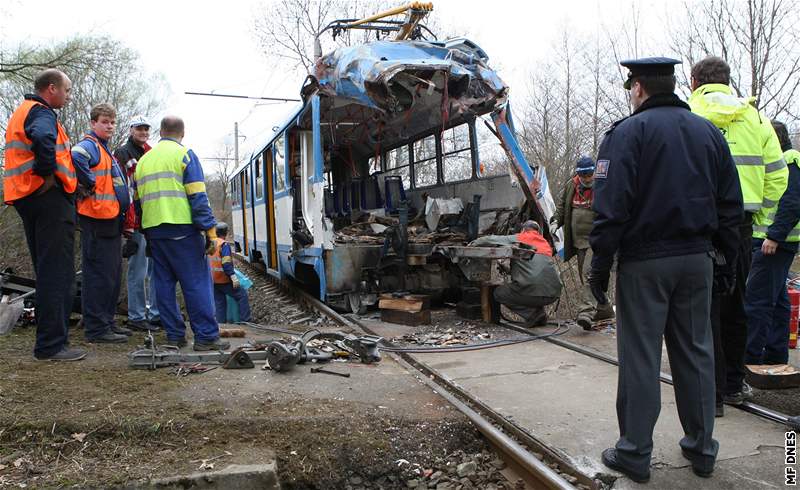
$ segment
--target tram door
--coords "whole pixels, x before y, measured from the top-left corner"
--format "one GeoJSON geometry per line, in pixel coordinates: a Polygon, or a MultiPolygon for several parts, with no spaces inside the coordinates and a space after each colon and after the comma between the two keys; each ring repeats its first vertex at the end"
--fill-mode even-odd
{"type": "Polygon", "coordinates": [[[249,170],[247,167],[244,172],[241,173],[241,179],[240,183],[242,191],[242,206],[241,210],[242,212],[243,234],[243,252],[245,257],[249,257],[250,250],[249,249],[248,215],[248,211],[250,206],[249,170]]]}
{"type": "Polygon", "coordinates": [[[266,255],[267,267],[273,270],[278,270],[278,261],[277,254],[275,210],[273,172],[273,152],[271,146],[263,153],[262,174],[264,175],[266,183],[266,189],[265,208],[267,229],[266,227],[268,248],[266,255]]]}

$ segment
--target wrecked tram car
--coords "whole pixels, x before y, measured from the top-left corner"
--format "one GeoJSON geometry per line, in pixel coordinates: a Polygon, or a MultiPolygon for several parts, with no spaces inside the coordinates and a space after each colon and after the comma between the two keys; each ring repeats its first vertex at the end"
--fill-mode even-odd
{"type": "Polygon", "coordinates": [[[479,234],[507,232],[510,226],[529,216],[546,226],[553,205],[548,193],[542,193],[540,182],[544,170],[528,165],[515,139],[508,104],[508,88],[487,65],[488,56],[471,41],[461,38],[444,41],[378,41],[339,49],[318,59],[315,70],[302,87],[303,105],[234,175],[229,187],[233,204],[233,236],[236,248],[247,261],[263,264],[272,276],[295,278],[333,307],[361,312],[383,292],[406,291],[436,293],[465,286],[466,279],[447,255],[447,246],[463,246],[479,234]]]}

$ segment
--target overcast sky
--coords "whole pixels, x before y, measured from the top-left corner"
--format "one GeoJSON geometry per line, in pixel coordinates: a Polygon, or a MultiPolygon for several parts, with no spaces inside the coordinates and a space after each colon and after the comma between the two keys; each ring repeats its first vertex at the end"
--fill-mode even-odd
{"type": "MultiPolygon", "coordinates": [[[[265,0],[210,1],[206,0],[141,0],[128,2],[83,0],[64,1],[42,0],[0,0],[0,43],[6,46],[20,42],[43,43],[67,39],[77,32],[115,37],[140,53],[143,71],[164,73],[173,95],[165,102],[165,113],[147,115],[155,125],[166,112],[185,118],[187,133],[184,142],[202,158],[216,156],[223,141],[232,141],[233,123],[238,121],[240,128],[240,155],[248,154],[264,141],[291,110],[290,104],[265,104],[251,101],[183,95],[189,91],[297,98],[303,74],[293,75],[268,65],[253,35],[253,14],[265,0]]],[[[537,2],[465,0],[434,0],[434,16],[448,31],[465,33],[488,53],[491,65],[511,87],[511,100],[524,96],[524,77],[547,52],[565,25],[582,32],[595,32],[615,23],[631,6],[631,0],[574,0],[559,2],[537,2]]],[[[653,1],[640,1],[646,24],[659,24],[653,1]]]]}

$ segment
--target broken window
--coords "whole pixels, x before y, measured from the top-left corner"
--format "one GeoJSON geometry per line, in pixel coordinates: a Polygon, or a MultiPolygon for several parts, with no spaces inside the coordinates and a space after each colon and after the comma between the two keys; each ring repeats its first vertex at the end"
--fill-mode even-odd
{"type": "Polygon", "coordinates": [[[507,157],[498,139],[492,131],[486,127],[484,120],[477,119],[475,124],[476,136],[477,138],[479,163],[478,168],[478,178],[484,178],[507,174],[508,172],[508,164],[507,157]]]}
{"type": "Polygon", "coordinates": [[[452,128],[444,132],[442,136],[442,163],[444,182],[454,182],[471,179],[473,175],[472,148],[471,143],[469,126],[467,123],[462,125],[452,128]]]}
{"type": "Polygon", "coordinates": [[[273,170],[275,178],[275,193],[286,190],[285,169],[285,148],[284,137],[282,134],[274,144],[275,149],[274,168],[273,170]]]}
{"type": "Polygon", "coordinates": [[[405,189],[410,189],[410,176],[408,146],[403,146],[386,152],[386,175],[400,175],[405,189]]]}
{"type": "Polygon", "coordinates": [[[435,185],[438,181],[437,170],[436,147],[436,141],[435,134],[427,137],[413,143],[415,187],[421,187],[435,185]]]}

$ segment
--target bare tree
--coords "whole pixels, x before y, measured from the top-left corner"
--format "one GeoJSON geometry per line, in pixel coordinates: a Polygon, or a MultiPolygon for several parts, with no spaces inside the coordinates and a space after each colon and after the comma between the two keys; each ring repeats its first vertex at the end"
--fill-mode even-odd
{"type": "Polygon", "coordinates": [[[238,165],[235,159],[235,151],[233,145],[229,143],[223,143],[218,149],[214,157],[203,159],[214,162],[216,170],[208,179],[209,186],[208,193],[210,202],[215,216],[224,221],[230,221],[231,213],[231,206],[229,194],[229,182],[238,165]]]}
{"type": "MultiPolygon", "coordinates": [[[[0,73],[0,131],[4,132],[8,119],[23,98],[24,94],[32,92],[33,79],[38,71],[46,67],[56,67],[66,72],[73,82],[72,100],[60,113],[60,119],[72,141],[77,141],[88,128],[89,113],[92,106],[101,102],[111,103],[117,110],[118,130],[111,142],[112,148],[121,144],[127,136],[127,123],[134,114],[155,114],[167,96],[168,88],[163,76],[142,74],[138,54],[117,41],[106,38],[77,38],[66,42],[44,47],[19,46],[14,51],[13,62],[4,62],[3,66],[7,71],[0,73]]],[[[5,52],[6,59],[13,59],[5,52]]]]}
{"type": "MultiPolygon", "coordinates": [[[[266,2],[260,5],[255,15],[254,34],[268,58],[278,61],[290,68],[311,73],[314,63],[313,55],[315,38],[331,21],[339,19],[359,19],[389,8],[391,4],[386,1],[373,2],[358,0],[281,0],[274,2],[266,2]]],[[[355,31],[347,30],[333,40],[330,34],[320,37],[324,52],[339,45],[349,45],[355,42],[364,42],[375,38],[377,34],[366,31],[355,31]]]]}
{"type": "MultiPolygon", "coordinates": [[[[754,96],[756,105],[770,116],[795,121],[798,117],[798,105],[795,99],[800,89],[800,79],[796,75],[800,65],[800,49],[794,35],[797,23],[800,19],[798,0],[709,0],[702,3],[693,3],[685,6],[685,14],[672,22],[675,26],[671,34],[674,49],[688,62],[684,67],[686,71],[692,64],[709,55],[717,55],[726,60],[731,67],[731,86],[738,96],[754,96]]],[[[688,86],[688,74],[684,72],[684,82],[688,86]]]]}

